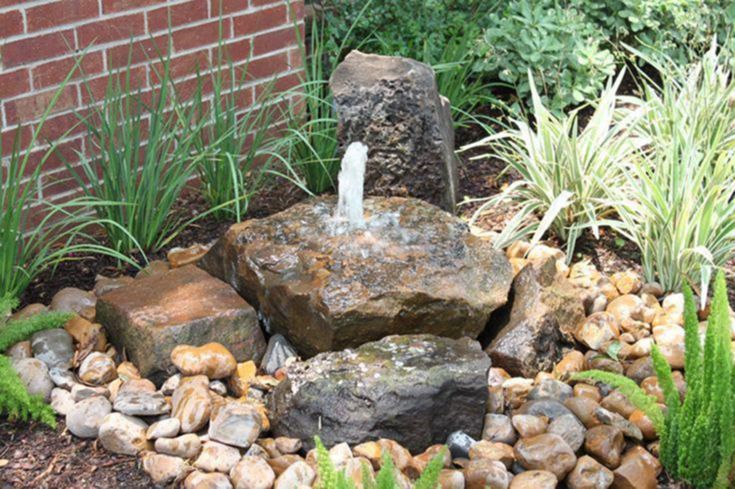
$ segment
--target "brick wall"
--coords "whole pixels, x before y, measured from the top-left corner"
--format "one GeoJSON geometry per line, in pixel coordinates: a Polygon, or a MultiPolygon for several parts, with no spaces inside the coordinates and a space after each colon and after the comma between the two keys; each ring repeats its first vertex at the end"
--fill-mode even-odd
{"type": "MultiPolygon", "coordinates": [[[[83,127],[79,127],[66,134],[77,122],[75,112],[90,102],[89,89],[97,100],[103,96],[107,82],[106,74],[127,64],[130,55],[134,64],[132,74],[136,84],[146,90],[156,83],[150,62],[171,45],[172,73],[179,83],[191,82],[197,67],[208,66],[209,61],[216,59],[221,21],[223,42],[231,59],[237,63],[249,63],[248,71],[253,80],[244,87],[243,100],[250,103],[255,99],[258,85],[277,79],[279,89],[297,84],[301,61],[293,22],[302,22],[304,0],[0,0],[0,136],[2,140],[2,155],[6,160],[16,136],[26,145],[52,97],[74,64],[79,52],[87,50],[77,74],[64,89],[40,134],[41,143],[30,160],[35,165],[45,151],[46,142],[61,138],[57,150],[72,161],[78,152],[86,153],[83,127]],[[168,42],[169,28],[173,39],[168,42]],[[82,74],[89,81],[82,83],[82,74]]],[[[49,202],[60,201],[78,192],[68,177],[61,158],[52,157],[46,164],[37,185],[39,198],[49,202]]]]}

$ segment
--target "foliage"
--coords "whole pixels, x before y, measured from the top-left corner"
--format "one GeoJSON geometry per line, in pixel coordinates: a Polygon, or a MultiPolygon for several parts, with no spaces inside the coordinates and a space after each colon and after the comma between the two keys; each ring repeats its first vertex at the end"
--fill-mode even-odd
{"type": "Polygon", "coordinates": [[[594,113],[582,130],[579,129],[579,109],[559,118],[546,108],[536,90],[533,77],[529,75],[535,121],[535,127],[522,120],[515,121],[515,127],[488,137],[474,145],[490,145],[495,155],[521,176],[503,192],[485,202],[474,214],[472,222],[476,221],[490,208],[503,201],[514,201],[521,205],[520,211],[495,242],[495,246],[502,247],[533,234],[532,241],[537,242],[549,228],[568,245],[568,257],[572,256],[575,241],[584,229],[590,228],[597,234],[600,222],[612,211],[612,203],[607,199],[608,187],[622,180],[622,164],[633,156],[637,149],[628,135],[632,119],[624,118],[617,120],[617,92],[623,76],[622,72],[615,82],[609,84],[595,105],[594,113]],[[526,218],[535,213],[544,216],[541,222],[525,225],[526,218]]]}
{"type": "Polygon", "coordinates": [[[715,281],[714,294],[703,347],[700,342],[699,328],[694,297],[689,287],[685,283],[685,366],[687,381],[687,393],[682,404],[669,366],[656,345],[652,351],[654,368],[665,397],[667,410],[666,415],[642,389],[623,376],[594,370],[575,375],[575,379],[594,379],[619,388],[634,405],[645,412],[652,420],[660,437],[662,463],[672,477],[683,480],[698,489],[727,488],[735,450],[735,369],[732,352],[729,307],[724,273],[720,270],[715,281]]]}
{"type": "Polygon", "coordinates": [[[86,199],[79,201],[93,209],[113,248],[121,253],[128,254],[138,250],[143,253],[160,250],[182,229],[183,219],[172,214],[174,205],[195,171],[195,161],[191,156],[194,139],[204,121],[195,119],[203,110],[195,105],[185,105],[175,94],[171,75],[170,54],[151,64],[151,75],[159,87],[145,93],[135,88],[130,64],[123,71],[110,76],[103,100],[97,101],[88,83],[83,83],[92,100],[88,109],[90,115],[80,118],[88,132],[87,141],[88,155],[82,155],[79,167],[66,164],[74,179],[84,190],[86,199]]]}
{"type": "Polygon", "coordinates": [[[615,63],[613,55],[605,46],[605,33],[577,9],[552,0],[509,0],[499,12],[491,12],[487,17],[487,27],[477,43],[476,52],[477,56],[476,69],[489,76],[515,86],[521,99],[529,97],[532,91],[527,74],[530,70],[541,85],[541,92],[545,104],[553,110],[558,111],[572,104],[577,105],[596,97],[604,86],[606,79],[615,72],[615,63]]]}
{"type": "Polygon", "coordinates": [[[658,66],[663,80],[660,87],[650,79],[643,85],[643,98],[626,97],[622,100],[630,109],[628,116],[637,113],[641,117],[635,127],[635,135],[645,147],[645,152],[624,171],[628,186],[610,186],[611,198],[615,200],[619,218],[609,223],[640,248],[644,274],[647,280],[657,280],[668,290],[680,289],[682,277],[701,285],[701,295],[706,296],[712,268],[722,266],[735,252],[735,110],[732,103],[735,98],[735,83],[726,63],[720,60],[714,45],[697,64],[681,69],[672,61],[658,66]]]}
{"type": "MultiPolygon", "coordinates": [[[[11,419],[26,421],[30,419],[42,422],[52,427],[56,427],[56,418],[53,409],[45,403],[43,399],[29,394],[7,356],[0,354],[0,414],[6,415],[11,419]]],[[[6,296],[0,300],[0,352],[4,352],[8,348],[18,342],[26,339],[36,332],[60,327],[70,319],[72,315],[68,313],[51,312],[11,321],[7,323],[5,318],[10,310],[18,302],[6,296]]]]}
{"type": "MultiPolygon", "coordinates": [[[[317,457],[319,489],[355,489],[355,482],[347,476],[344,471],[337,470],[330,458],[329,453],[317,435],[315,441],[317,457]]],[[[395,479],[395,467],[391,457],[386,452],[383,456],[381,468],[374,478],[369,468],[363,464],[362,485],[364,489],[395,489],[399,487],[395,479]]],[[[442,451],[431,460],[420,476],[413,485],[414,489],[433,489],[437,486],[438,478],[443,467],[445,455],[442,451]]]]}

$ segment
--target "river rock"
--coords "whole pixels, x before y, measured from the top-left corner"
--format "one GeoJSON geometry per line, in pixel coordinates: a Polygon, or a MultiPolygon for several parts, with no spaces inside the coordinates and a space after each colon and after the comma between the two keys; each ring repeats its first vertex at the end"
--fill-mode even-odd
{"type": "Polygon", "coordinates": [[[220,473],[206,473],[198,471],[195,471],[188,475],[184,482],[183,487],[185,489],[232,489],[232,485],[229,478],[225,475],[220,473]]]}
{"type": "Polygon", "coordinates": [[[48,309],[53,311],[70,312],[78,314],[86,319],[94,318],[94,310],[97,299],[94,293],[71,287],[67,287],[62,289],[54,295],[48,309]]]}
{"type": "Polygon", "coordinates": [[[31,358],[33,354],[32,352],[31,341],[21,341],[11,346],[5,353],[11,360],[15,361],[20,360],[26,358],[31,358]]]}
{"type": "Polygon", "coordinates": [[[484,489],[489,488],[507,489],[511,483],[512,475],[507,470],[504,464],[496,460],[484,459],[476,459],[469,461],[464,469],[464,476],[467,489],[484,489]]]}
{"type": "Polygon", "coordinates": [[[192,459],[198,456],[202,446],[199,436],[193,433],[189,433],[175,438],[158,438],[155,442],[155,450],[159,453],[170,455],[187,459],[192,459]]]}
{"type": "Polygon", "coordinates": [[[209,343],[199,347],[195,347],[187,345],[180,345],[175,347],[171,354],[171,360],[175,367],[185,376],[205,375],[210,379],[220,379],[228,377],[234,373],[237,367],[237,361],[230,351],[220,343],[209,343]]]}
{"type": "Polygon", "coordinates": [[[149,440],[154,440],[158,438],[173,438],[179,433],[181,424],[177,418],[167,418],[155,422],[149,426],[146,432],[146,438],[149,440]]]}
{"type": "Polygon", "coordinates": [[[618,489],[657,489],[658,485],[655,469],[639,457],[629,457],[623,463],[613,471],[614,477],[613,488],[618,489]]]}
{"type": "Polygon", "coordinates": [[[128,276],[112,277],[106,277],[98,274],[95,278],[95,285],[93,289],[94,294],[99,297],[113,290],[130,284],[134,280],[133,277],[128,276]]]}
{"type": "Polygon", "coordinates": [[[80,366],[79,373],[81,380],[88,384],[95,385],[103,385],[109,383],[117,377],[116,367],[114,361],[108,356],[102,353],[97,352],[93,352],[85,357],[80,366]]]}
{"type": "Polygon", "coordinates": [[[283,334],[304,355],[353,347],[393,334],[426,333],[450,337],[477,337],[484,328],[492,312],[506,302],[512,270],[506,258],[489,243],[471,234],[464,222],[422,201],[398,198],[369,198],[365,200],[366,228],[351,231],[343,230],[333,218],[337,200],[333,196],[301,203],[270,217],[235,224],[202,260],[201,267],[232,285],[252,304],[257,304],[271,332],[283,334]]]}
{"type": "Polygon", "coordinates": [[[546,470],[553,473],[559,480],[563,480],[567,473],[571,471],[576,465],[576,457],[573,451],[565,441],[559,435],[547,433],[530,438],[520,440],[514,447],[516,458],[523,467],[528,470],[546,470]]]}
{"type": "Polygon", "coordinates": [[[91,322],[77,315],[65,323],[64,328],[72,337],[80,350],[88,351],[92,349],[96,351],[103,351],[107,341],[105,332],[100,324],[91,322]]]}
{"type": "Polygon", "coordinates": [[[461,431],[456,431],[449,434],[446,440],[446,444],[451,454],[452,458],[468,458],[470,449],[477,441],[467,434],[461,431]]]}
{"type": "Polygon", "coordinates": [[[527,438],[543,434],[546,430],[548,426],[548,420],[545,416],[540,416],[521,414],[512,416],[512,424],[522,439],[523,438],[527,438]]]}
{"type": "Polygon", "coordinates": [[[309,466],[306,462],[298,461],[287,468],[283,473],[279,475],[275,482],[274,489],[289,489],[303,486],[310,487],[316,478],[316,473],[313,468],[309,466]]]}
{"type": "Polygon", "coordinates": [[[620,464],[622,453],[625,446],[625,439],[622,431],[614,426],[602,425],[591,428],[586,434],[584,446],[586,452],[611,469],[617,468],[620,464]]]}
{"type": "Polygon", "coordinates": [[[297,352],[284,336],[276,334],[269,339],[266,351],[262,358],[261,369],[270,375],[275,374],[278,369],[285,365],[287,360],[298,356],[297,352]]]}
{"type": "Polygon", "coordinates": [[[142,457],[142,466],[145,471],[151,478],[154,483],[160,486],[165,486],[182,479],[192,470],[185,460],[181,458],[153,452],[146,452],[142,457]]]}
{"type": "Polygon", "coordinates": [[[202,428],[207,424],[212,408],[212,400],[209,393],[209,379],[204,376],[184,377],[172,395],[172,417],[176,418],[181,422],[181,433],[189,433],[197,431],[202,428]]]}
{"type": "Polygon", "coordinates": [[[454,152],[454,132],[449,101],[439,94],[433,69],[429,65],[407,58],[383,56],[352,51],[334,71],[330,80],[339,123],[337,136],[343,151],[352,141],[362,141],[370,150],[366,174],[365,191],[373,195],[409,195],[424,199],[453,213],[458,194],[457,162],[454,152]]]}
{"type": "Polygon", "coordinates": [[[578,459],[577,463],[572,471],[567,478],[567,484],[570,489],[607,489],[613,484],[613,472],[588,455],[584,455],[578,459]]]}
{"type": "Polygon", "coordinates": [[[159,392],[154,392],[138,389],[121,389],[115,398],[114,405],[115,410],[128,415],[139,416],[154,416],[168,413],[171,409],[163,395],[159,392]]]}
{"type": "Polygon", "coordinates": [[[209,246],[199,244],[195,244],[186,248],[176,247],[169,250],[167,254],[167,260],[172,268],[178,268],[187,265],[196,263],[209,250],[209,246]]]}
{"type": "Polygon", "coordinates": [[[54,411],[60,415],[65,416],[73,409],[75,403],[69,391],[57,387],[52,389],[50,397],[50,404],[54,411]]]}
{"type": "Polygon", "coordinates": [[[558,482],[554,473],[542,470],[529,470],[516,475],[511,482],[509,488],[512,489],[556,489],[558,482]]]}
{"type": "Polygon", "coordinates": [[[563,438],[574,452],[578,451],[585,441],[586,428],[574,414],[567,414],[558,417],[551,422],[548,427],[547,433],[557,434],[563,438]]]}
{"type": "Polygon", "coordinates": [[[235,489],[271,489],[275,481],[275,474],[269,464],[263,458],[245,455],[240,461],[230,472],[230,477],[233,483],[235,489]]]}
{"type": "Polygon", "coordinates": [[[47,401],[50,399],[51,393],[54,388],[54,384],[49,373],[49,370],[46,364],[37,358],[25,358],[14,362],[12,364],[22,382],[29,394],[39,396],[47,401]]]}
{"type": "Polygon", "coordinates": [[[71,433],[80,438],[97,438],[99,429],[104,419],[111,411],[112,407],[109,401],[103,396],[94,396],[82,400],[76,403],[72,410],[66,416],[66,425],[71,433]]]}
{"type": "Polygon", "coordinates": [[[58,387],[70,391],[74,386],[78,384],[78,381],[75,375],[70,371],[65,369],[57,368],[49,368],[49,374],[54,384],[58,387]]]}
{"type": "Polygon", "coordinates": [[[484,424],[482,436],[483,440],[509,444],[514,444],[517,439],[517,434],[513,428],[511,420],[508,416],[500,414],[486,414],[484,420],[484,424]]]}
{"type": "Polygon", "coordinates": [[[75,384],[71,390],[71,395],[75,402],[79,402],[86,399],[93,397],[99,396],[104,397],[109,399],[111,393],[107,387],[101,386],[87,386],[83,384],[75,384]]]}
{"type": "Polygon", "coordinates": [[[209,472],[216,472],[229,473],[240,460],[241,456],[238,449],[227,445],[212,441],[208,441],[204,444],[199,456],[194,463],[194,467],[209,472]]]}
{"type": "Polygon", "coordinates": [[[601,350],[603,346],[617,339],[620,333],[615,316],[608,312],[596,312],[588,317],[578,325],[574,333],[576,339],[588,348],[595,350],[601,350]]]}
{"type": "Polygon", "coordinates": [[[307,361],[293,364],[287,368],[287,377],[275,388],[268,402],[273,433],[277,436],[299,437],[307,446],[313,446],[313,433],[318,433],[327,446],[346,441],[352,445],[380,437],[391,438],[416,454],[433,443],[443,443],[451,432],[462,430],[475,439],[480,436],[487,395],[486,377],[491,362],[476,342],[466,338],[455,340],[427,335],[388,336],[379,341],[366,344],[356,349],[321,354],[307,361]]]}
{"type": "Polygon", "coordinates": [[[661,353],[670,365],[672,369],[680,369],[684,367],[685,349],[685,329],[677,325],[666,324],[668,325],[657,326],[653,328],[653,336],[656,343],[659,348],[661,353]]]}
{"type": "Polygon", "coordinates": [[[248,304],[228,285],[212,277],[199,268],[190,265],[163,273],[135,280],[132,284],[114,290],[101,297],[97,304],[97,317],[110,334],[110,339],[120,350],[125,349],[131,360],[140,370],[140,374],[160,383],[176,371],[171,359],[171,353],[177,345],[201,345],[215,341],[224,345],[239,361],[250,360],[259,360],[265,347],[265,342],[259,326],[255,310],[248,304]]]}
{"type": "Polygon", "coordinates": [[[216,415],[211,419],[208,433],[210,439],[230,445],[244,448],[248,448],[259,436],[263,428],[261,415],[255,407],[247,404],[236,402],[230,402],[216,411],[216,415]]]}
{"type": "Polygon", "coordinates": [[[140,452],[150,448],[149,443],[146,438],[146,431],[148,427],[146,423],[137,418],[118,413],[111,413],[104,418],[99,428],[99,439],[104,448],[114,453],[129,455],[136,455],[140,452]]]}
{"type": "Polygon", "coordinates": [[[57,368],[67,369],[71,368],[74,351],[73,343],[71,336],[63,329],[57,328],[38,332],[31,337],[31,341],[34,357],[44,362],[48,368],[57,368]]]}

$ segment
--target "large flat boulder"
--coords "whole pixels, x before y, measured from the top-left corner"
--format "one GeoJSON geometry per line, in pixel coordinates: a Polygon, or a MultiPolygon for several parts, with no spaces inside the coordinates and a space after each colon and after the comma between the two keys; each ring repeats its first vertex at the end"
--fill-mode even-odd
{"type": "Polygon", "coordinates": [[[343,151],[350,143],[358,141],[365,143],[370,149],[365,185],[366,192],[373,195],[418,197],[453,212],[457,198],[458,180],[456,158],[454,152],[454,134],[450,102],[439,94],[433,69],[426,64],[407,58],[376,55],[352,51],[335,70],[330,81],[338,118],[338,139],[343,151]]]}
{"type": "Polygon", "coordinates": [[[137,279],[130,284],[116,289],[100,297],[97,303],[97,319],[106,328],[111,341],[120,349],[124,348],[129,358],[139,369],[142,375],[159,380],[175,371],[170,356],[175,346],[182,344],[197,346],[212,342],[220,343],[229,349],[238,361],[259,360],[265,350],[265,341],[259,326],[256,311],[231,287],[200,269],[192,265],[137,279]]]}
{"type": "Polygon", "coordinates": [[[505,256],[492,248],[491,244],[471,234],[463,221],[419,199],[391,198],[369,198],[365,200],[365,229],[345,230],[332,218],[337,199],[329,197],[301,203],[271,217],[234,224],[199,264],[207,271],[229,283],[252,304],[257,306],[271,332],[283,334],[304,356],[356,346],[393,334],[425,333],[456,338],[464,336],[475,338],[483,331],[492,312],[506,302],[513,272],[505,256]]]}
{"type": "Polygon", "coordinates": [[[327,447],[344,441],[351,445],[381,438],[394,439],[414,453],[419,453],[432,444],[444,442],[451,432],[461,430],[478,439],[481,434],[487,396],[487,375],[491,361],[476,341],[466,338],[456,340],[427,335],[388,336],[352,350],[324,353],[304,362],[298,362],[288,367],[286,379],[279,384],[268,399],[268,405],[273,435],[299,438],[308,446],[313,446],[313,435],[319,435],[327,447]]]}

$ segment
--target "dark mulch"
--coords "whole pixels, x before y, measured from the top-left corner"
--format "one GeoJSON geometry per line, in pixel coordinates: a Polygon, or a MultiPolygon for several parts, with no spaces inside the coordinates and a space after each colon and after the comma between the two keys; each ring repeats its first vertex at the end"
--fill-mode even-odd
{"type": "Polygon", "coordinates": [[[26,425],[10,423],[2,419],[0,423],[0,488],[25,488],[48,489],[66,488],[133,489],[154,487],[149,477],[143,471],[136,468],[136,459],[132,457],[114,455],[105,450],[94,441],[77,439],[68,433],[62,420],[56,430],[37,424],[26,425]]]}

